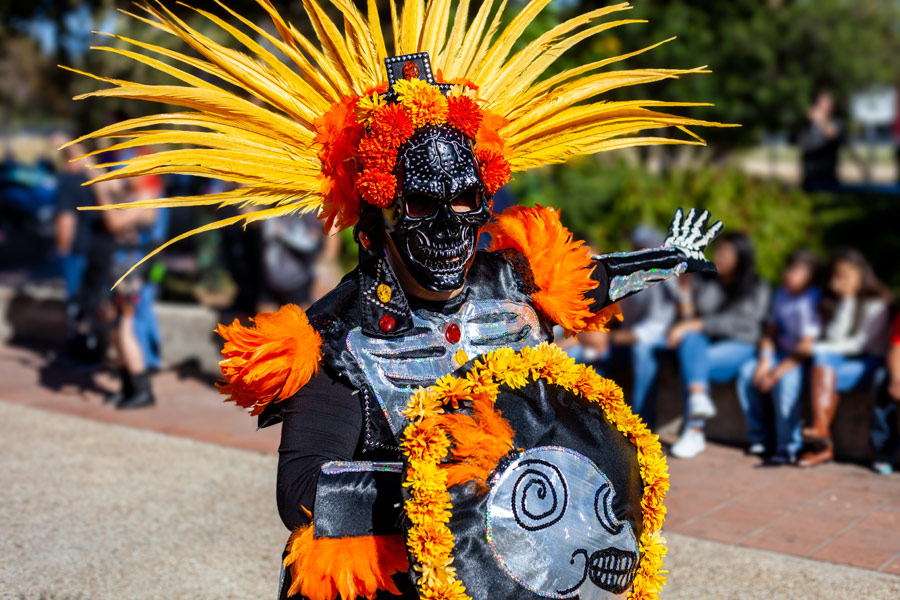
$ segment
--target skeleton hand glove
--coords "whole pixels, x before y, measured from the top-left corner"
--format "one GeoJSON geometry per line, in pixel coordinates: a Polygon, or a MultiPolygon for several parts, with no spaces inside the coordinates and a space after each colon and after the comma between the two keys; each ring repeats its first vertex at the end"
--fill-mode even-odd
{"type": "Polygon", "coordinates": [[[703,230],[710,217],[710,213],[705,210],[698,215],[693,207],[684,218],[682,209],[678,208],[675,213],[664,242],[664,247],[673,247],[679,250],[687,259],[687,272],[708,272],[715,273],[715,265],[704,258],[703,251],[719,234],[724,229],[721,221],[716,222],[704,232],[703,230]]]}

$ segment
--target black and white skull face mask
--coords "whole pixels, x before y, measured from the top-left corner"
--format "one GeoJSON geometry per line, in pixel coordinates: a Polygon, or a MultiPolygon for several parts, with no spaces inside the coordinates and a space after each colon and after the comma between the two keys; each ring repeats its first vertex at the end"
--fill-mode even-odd
{"type": "Polygon", "coordinates": [[[435,292],[453,291],[462,287],[469,267],[474,257],[479,231],[490,219],[490,207],[485,197],[471,141],[459,132],[447,126],[432,126],[417,131],[399,151],[397,160],[398,200],[391,208],[385,210],[385,228],[409,272],[422,287],[435,292]]]}

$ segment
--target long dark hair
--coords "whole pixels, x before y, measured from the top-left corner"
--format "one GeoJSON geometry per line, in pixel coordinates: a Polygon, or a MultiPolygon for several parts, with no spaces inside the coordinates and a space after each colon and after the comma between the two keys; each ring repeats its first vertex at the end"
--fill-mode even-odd
{"type": "MultiPolygon", "coordinates": [[[[850,263],[859,269],[861,273],[861,282],[852,331],[855,333],[861,325],[864,301],[872,299],[879,299],[889,304],[891,300],[891,295],[888,289],[879,279],[870,263],[860,251],[854,248],[845,248],[838,251],[834,256],[831,262],[830,273],[833,273],[836,264],[842,262],[850,263]]],[[[840,299],[830,288],[830,280],[821,299],[820,310],[823,323],[827,324],[833,319],[840,299]]]]}
{"type": "Polygon", "coordinates": [[[742,233],[730,233],[723,235],[719,243],[726,243],[732,246],[735,250],[737,257],[734,274],[730,283],[724,287],[727,299],[730,302],[753,294],[759,280],[756,268],[755,250],[752,242],[748,236],[742,233]]]}

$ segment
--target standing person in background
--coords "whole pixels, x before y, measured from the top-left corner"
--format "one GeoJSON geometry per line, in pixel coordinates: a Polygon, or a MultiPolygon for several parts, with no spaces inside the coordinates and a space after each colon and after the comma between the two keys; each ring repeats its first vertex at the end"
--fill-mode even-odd
{"type": "MultiPolygon", "coordinates": [[[[140,310],[141,295],[146,275],[146,268],[138,268],[100,302],[102,318],[111,326],[111,340],[115,351],[121,385],[119,391],[108,395],[104,401],[114,404],[117,409],[130,409],[150,406],[156,403],[152,391],[146,353],[138,333],[136,318],[140,310]]],[[[127,210],[107,210],[99,212],[112,243],[97,249],[110,255],[106,262],[97,265],[105,270],[99,275],[99,285],[107,290],[133,265],[147,252],[142,240],[142,232],[152,228],[157,219],[156,208],[141,208],[127,210]]],[[[132,179],[128,181],[112,180],[95,185],[98,206],[144,199],[156,193],[158,182],[157,176],[149,176],[157,179],[156,183],[132,179]]]]}
{"type": "MultiPolygon", "coordinates": [[[[333,279],[330,273],[323,273],[337,263],[339,248],[339,237],[325,235],[314,212],[301,215],[289,215],[264,221],[262,225],[263,250],[262,255],[263,286],[258,312],[274,312],[286,304],[294,304],[306,310],[321,295],[314,297],[317,278],[333,279]]],[[[329,281],[330,285],[324,289],[329,290],[339,281],[329,281]]]]}
{"type": "Polygon", "coordinates": [[[754,248],[749,238],[739,232],[723,236],[715,251],[714,260],[719,275],[694,275],[682,282],[683,300],[680,304],[680,320],[668,333],[668,346],[676,350],[686,395],[685,426],[681,437],[669,451],[677,458],[691,458],[705,450],[705,422],[717,413],[710,395],[710,382],[723,383],[735,380],[742,365],[753,358],[761,333],[761,328],[768,306],[770,293],[768,285],[759,278],[756,271],[754,248]]]}
{"type": "Polygon", "coordinates": [[[894,471],[893,463],[900,448],[900,313],[895,317],[890,334],[890,345],[887,355],[887,377],[884,386],[880,386],[875,398],[870,429],[870,438],[875,458],[871,467],[878,473],[886,476],[894,471]]]}
{"type": "MultiPolygon", "coordinates": [[[[155,312],[155,304],[158,294],[159,273],[165,271],[162,262],[154,262],[149,265],[143,277],[143,283],[138,293],[139,299],[135,306],[134,323],[136,336],[140,344],[147,371],[158,371],[162,366],[161,350],[162,340],[155,312]]],[[[140,226],[138,230],[138,247],[145,254],[165,241],[168,237],[168,207],[154,209],[151,221],[140,226]]],[[[164,196],[165,189],[162,178],[157,175],[145,175],[131,180],[134,184],[131,189],[131,201],[155,199],[164,196]]],[[[142,149],[135,153],[141,155],[146,154],[146,150],[142,149]]]]}
{"type": "Polygon", "coordinates": [[[820,292],[815,284],[819,263],[818,257],[809,250],[797,250],[790,256],[782,276],[782,284],[775,292],[759,350],[759,357],[748,361],[740,369],[737,384],[739,399],[747,421],[747,435],[750,442],[749,452],[753,454],[765,454],[767,434],[764,421],[763,395],[771,393],[775,411],[775,443],[771,462],[778,464],[794,464],[802,445],[800,400],[804,382],[804,366],[812,354],[813,344],[821,334],[818,307],[820,292]]]}
{"type": "Polygon", "coordinates": [[[870,388],[882,366],[887,339],[889,320],[889,293],[861,252],[847,248],[836,255],[831,266],[829,282],[821,303],[821,319],[824,329],[824,338],[813,345],[813,365],[811,373],[812,425],[802,431],[805,439],[812,448],[802,456],[799,466],[810,467],[832,460],[834,456],[831,429],[838,405],[838,394],[862,388],[870,388]]]}
{"type": "MultiPolygon", "coordinates": [[[[97,216],[89,212],[79,212],[78,207],[95,205],[94,191],[82,185],[92,177],[88,174],[90,159],[72,162],[87,152],[84,146],[77,144],[65,148],[62,153],[62,166],[57,176],[57,209],[54,224],[54,237],[56,254],[61,274],[65,283],[67,327],[67,353],[75,351],[78,340],[78,321],[82,312],[81,291],[88,260],[92,229],[97,216]]],[[[60,147],[70,140],[67,136],[55,135],[52,140],[54,147],[60,147]]]]}
{"type": "Polygon", "coordinates": [[[835,191],[840,185],[838,174],[839,151],[846,141],[845,131],[842,124],[835,116],[835,102],[831,93],[825,90],[818,92],[807,114],[809,123],[799,136],[798,142],[801,152],[802,186],[806,192],[835,191]]]}

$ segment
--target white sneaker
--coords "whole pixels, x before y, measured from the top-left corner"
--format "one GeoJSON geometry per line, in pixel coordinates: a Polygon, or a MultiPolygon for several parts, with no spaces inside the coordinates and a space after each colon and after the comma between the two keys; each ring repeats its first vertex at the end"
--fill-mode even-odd
{"type": "Polygon", "coordinates": [[[747,453],[751,455],[762,455],[766,453],[766,448],[764,444],[759,442],[755,442],[750,445],[747,450],[747,453]]]}
{"type": "Polygon", "coordinates": [[[694,419],[711,419],[716,416],[717,412],[714,404],[708,393],[702,393],[696,392],[689,395],[688,400],[688,406],[689,418],[694,419]]]}
{"type": "Polygon", "coordinates": [[[671,446],[669,452],[673,457],[685,459],[692,458],[703,452],[706,448],[705,435],[703,431],[688,427],[677,442],[671,446]]]}

